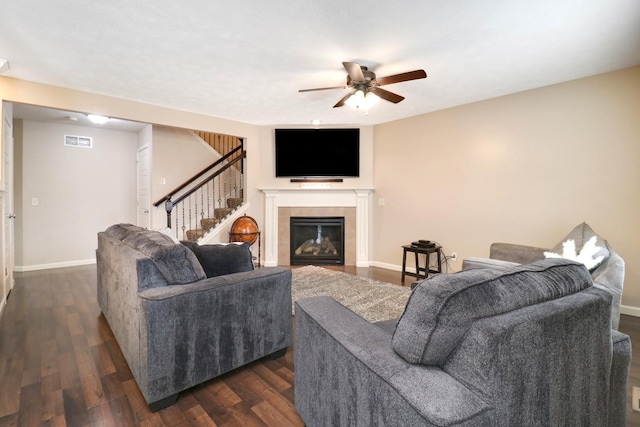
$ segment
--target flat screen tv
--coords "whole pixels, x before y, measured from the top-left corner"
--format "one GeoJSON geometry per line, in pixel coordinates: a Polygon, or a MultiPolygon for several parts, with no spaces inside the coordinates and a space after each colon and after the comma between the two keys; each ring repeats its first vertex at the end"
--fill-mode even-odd
{"type": "Polygon", "coordinates": [[[275,167],[276,177],[306,178],[359,177],[359,129],[275,129],[275,167]]]}

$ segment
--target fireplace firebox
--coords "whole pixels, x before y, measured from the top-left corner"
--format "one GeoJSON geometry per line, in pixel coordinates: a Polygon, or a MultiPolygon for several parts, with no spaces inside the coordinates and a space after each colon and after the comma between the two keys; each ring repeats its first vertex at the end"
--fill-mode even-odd
{"type": "Polygon", "coordinates": [[[290,217],[290,265],[344,265],[344,217],[290,217]]]}

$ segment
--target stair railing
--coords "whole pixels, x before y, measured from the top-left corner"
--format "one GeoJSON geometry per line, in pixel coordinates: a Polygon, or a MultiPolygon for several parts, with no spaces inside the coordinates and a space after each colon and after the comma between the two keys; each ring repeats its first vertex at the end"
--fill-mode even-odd
{"type": "Polygon", "coordinates": [[[167,217],[167,227],[174,228],[176,237],[182,240],[196,240],[203,235],[244,202],[244,179],[243,174],[246,152],[241,145],[230,152],[188,180],[154,203],[155,208],[164,203],[167,217]]]}

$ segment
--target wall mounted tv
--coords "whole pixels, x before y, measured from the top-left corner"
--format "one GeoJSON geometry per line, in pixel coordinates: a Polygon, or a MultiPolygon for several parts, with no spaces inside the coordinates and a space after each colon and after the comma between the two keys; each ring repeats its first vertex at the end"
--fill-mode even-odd
{"type": "Polygon", "coordinates": [[[275,129],[275,167],[276,177],[306,178],[359,177],[359,129],[326,129],[275,129]]]}

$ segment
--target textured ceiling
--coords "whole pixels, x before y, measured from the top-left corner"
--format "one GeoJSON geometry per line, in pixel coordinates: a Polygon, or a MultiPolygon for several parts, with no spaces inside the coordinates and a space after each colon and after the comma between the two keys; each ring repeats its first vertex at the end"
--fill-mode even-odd
{"type": "Polygon", "coordinates": [[[0,57],[9,60],[10,68],[3,75],[260,125],[309,124],[312,119],[325,124],[376,124],[605,72],[640,65],[640,0],[544,0],[534,1],[492,0],[409,0],[356,2],[340,0],[219,1],[203,0],[113,0],[98,2],[75,0],[0,0],[0,57]],[[407,98],[397,105],[382,101],[367,114],[345,107],[331,108],[347,92],[343,89],[298,94],[298,89],[342,85],[347,75],[340,62],[355,61],[374,70],[379,77],[422,68],[429,78],[384,87],[407,98]]]}

